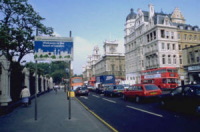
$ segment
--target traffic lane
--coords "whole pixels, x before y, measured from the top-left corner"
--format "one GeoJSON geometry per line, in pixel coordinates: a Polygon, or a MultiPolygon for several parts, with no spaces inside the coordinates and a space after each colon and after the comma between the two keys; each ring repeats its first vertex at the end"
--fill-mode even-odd
{"type": "MultiPolygon", "coordinates": [[[[152,108],[147,104],[138,104],[131,102],[123,102],[118,98],[114,98],[104,97],[97,94],[92,93],[87,99],[85,98],[79,98],[87,107],[98,115],[102,118],[108,123],[121,132],[136,130],[137,131],[186,131],[190,131],[194,129],[192,128],[199,128],[199,127],[198,123],[193,120],[192,122],[186,118],[182,118],[166,112],[166,111],[161,112],[163,113],[156,113],[153,111],[148,110],[148,108],[152,108]],[[138,106],[142,106],[142,108],[138,108],[138,106]]],[[[162,108],[157,110],[162,111],[162,108]]]]}

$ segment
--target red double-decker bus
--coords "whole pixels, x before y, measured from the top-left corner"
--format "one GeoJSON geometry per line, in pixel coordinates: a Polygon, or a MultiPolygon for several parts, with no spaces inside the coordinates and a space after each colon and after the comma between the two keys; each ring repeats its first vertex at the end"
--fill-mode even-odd
{"type": "Polygon", "coordinates": [[[149,83],[157,85],[160,88],[166,89],[165,88],[169,89],[174,88],[178,86],[178,81],[179,77],[177,68],[173,67],[162,67],[164,68],[160,68],[148,70],[142,71],[141,79],[141,83],[145,84],[149,83]]]}

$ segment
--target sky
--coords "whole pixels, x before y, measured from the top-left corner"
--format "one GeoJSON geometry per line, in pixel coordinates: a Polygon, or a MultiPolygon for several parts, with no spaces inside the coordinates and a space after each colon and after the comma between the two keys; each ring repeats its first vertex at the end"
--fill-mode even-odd
{"type": "MultiPolygon", "coordinates": [[[[87,64],[88,56],[92,55],[94,46],[98,45],[100,50],[100,54],[103,55],[103,45],[106,40],[117,40],[119,43],[119,52],[124,53],[124,23],[125,25],[127,15],[130,13],[130,9],[133,8],[136,14],[139,8],[145,11],[149,11],[148,8],[148,4],[153,4],[156,13],[162,11],[167,14],[172,13],[177,6],[181,11],[186,20],[186,24],[189,24],[193,26],[196,25],[200,27],[200,0],[29,0],[29,2],[38,13],[45,19],[43,22],[46,26],[54,28],[54,34],[61,37],[69,37],[69,31],[72,31],[72,36],[74,39],[74,58],[72,62],[72,66],[75,74],[82,74],[82,67],[87,64]]],[[[33,55],[29,55],[24,57],[30,61],[33,61],[33,55]]]]}

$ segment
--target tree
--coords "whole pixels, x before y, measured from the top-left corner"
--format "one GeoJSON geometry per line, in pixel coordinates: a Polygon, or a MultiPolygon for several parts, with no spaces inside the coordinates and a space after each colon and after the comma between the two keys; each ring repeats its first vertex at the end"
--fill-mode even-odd
{"type": "MultiPolygon", "coordinates": [[[[51,77],[49,76],[53,77],[54,82],[56,83],[60,83],[62,82],[62,78],[67,78],[70,76],[66,76],[69,74],[66,72],[66,68],[69,68],[69,66],[68,62],[56,61],[58,62],[46,63],[41,63],[37,64],[38,71],[40,71],[40,74],[44,75],[48,75],[46,76],[51,77]]],[[[25,66],[30,69],[35,69],[36,65],[35,63],[29,62],[28,64],[27,62],[25,66]]]]}
{"type": "Polygon", "coordinates": [[[26,54],[33,53],[33,50],[34,32],[37,28],[40,34],[52,35],[53,31],[54,30],[50,27],[46,27],[41,21],[45,20],[35,11],[31,5],[27,2],[29,0],[0,0],[0,49],[6,56],[8,60],[12,63],[13,63],[13,58],[17,56],[17,61],[19,64],[21,60],[26,54]]]}

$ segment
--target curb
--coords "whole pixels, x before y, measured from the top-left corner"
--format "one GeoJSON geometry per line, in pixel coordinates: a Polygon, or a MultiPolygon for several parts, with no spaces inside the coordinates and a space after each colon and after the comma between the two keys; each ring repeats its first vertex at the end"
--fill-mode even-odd
{"type": "Polygon", "coordinates": [[[118,132],[118,130],[117,130],[105,121],[95,113],[92,111],[86,106],[78,99],[75,97],[76,100],[88,111],[93,115],[99,120],[106,126],[114,132],[118,132]]]}

